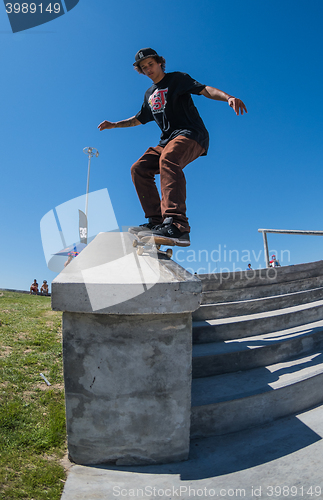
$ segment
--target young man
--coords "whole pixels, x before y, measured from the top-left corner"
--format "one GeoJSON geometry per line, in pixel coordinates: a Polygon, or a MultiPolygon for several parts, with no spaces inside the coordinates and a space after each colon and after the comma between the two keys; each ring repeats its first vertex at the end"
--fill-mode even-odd
{"type": "Polygon", "coordinates": [[[48,295],[49,291],[49,289],[48,285],[47,280],[44,280],[40,291],[41,295],[48,295]]]}
{"type": "Polygon", "coordinates": [[[38,284],[36,279],[35,278],[30,288],[30,294],[38,294],[38,284]]]}
{"type": "Polygon", "coordinates": [[[148,47],[137,52],[134,65],[138,72],[147,76],[152,80],[153,84],[146,92],[141,110],[134,116],[126,120],[116,122],[104,121],[98,126],[99,130],[128,127],[144,124],[154,120],[162,131],[161,138],[158,146],[149,148],[139,160],[131,168],[132,178],[141,204],[148,222],[144,224],[130,228],[130,232],[137,234],[139,238],[146,236],[154,236],[156,243],[163,243],[163,238],[172,239],[177,246],[190,246],[190,228],[186,214],[186,183],[183,171],[185,166],[200,156],[208,154],[209,136],[204,124],[193,102],[191,94],[203,95],[210,99],[228,102],[229,106],[233,108],[237,115],[248,111],[241,100],[215,88],[201,84],[186,74],[181,72],[165,73],[165,59],[157,54],[155,50],[148,47]],[[155,182],[155,176],[160,173],[161,200],[155,182]]]}

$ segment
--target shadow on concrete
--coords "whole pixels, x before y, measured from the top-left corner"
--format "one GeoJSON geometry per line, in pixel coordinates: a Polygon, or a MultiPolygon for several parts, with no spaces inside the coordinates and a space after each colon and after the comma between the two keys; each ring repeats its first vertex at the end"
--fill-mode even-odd
{"type": "Polygon", "coordinates": [[[190,454],[188,461],[159,465],[133,466],[115,466],[107,465],[91,466],[101,469],[147,474],[175,474],[180,476],[181,480],[195,480],[216,477],[248,469],[283,457],[310,446],[323,438],[299,420],[295,415],[269,424],[237,433],[194,440],[191,441],[190,454]]]}
{"type": "MultiPolygon", "coordinates": [[[[260,367],[247,371],[234,372],[227,374],[221,374],[209,377],[207,386],[205,385],[203,377],[193,379],[192,392],[192,407],[206,405],[238,399],[256,395],[262,393],[270,392],[275,390],[274,384],[278,387],[283,387],[287,384],[279,381],[281,377],[288,375],[293,379],[288,383],[295,383],[304,379],[303,370],[314,369],[314,366],[320,366],[323,362],[323,354],[318,353],[303,354],[303,358],[295,358],[290,360],[290,366],[279,367],[278,362],[276,371],[271,371],[265,367],[260,367]]],[[[312,376],[308,372],[307,377],[312,376]]]]}
{"type": "Polygon", "coordinates": [[[270,337],[262,339],[253,339],[250,337],[244,340],[239,342],[233,343],[233,350],[241,350],[245,345],[245,349],[249,348],[253,346],[259,347],[260,346],[267,346],[273,344],[283,343],[287,340],[294,340],[301,339],[308,336],[312,335],[314,333],[323,332],[322,326],[318,326],[311,328],[307,328],[303,330],[299,330],[296,332],[291,332],[287,330],[283,332],[276,332],[276,335],[271,335],[270,337]]]}

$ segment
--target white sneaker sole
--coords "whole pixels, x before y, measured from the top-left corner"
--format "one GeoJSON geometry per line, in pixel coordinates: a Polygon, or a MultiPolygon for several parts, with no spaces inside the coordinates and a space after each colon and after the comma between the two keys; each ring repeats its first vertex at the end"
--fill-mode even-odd
{"type": "Polygon", "coordinates": [[[149,235],[145,234],[147,235],[138,235],[141,241],[145,242],[143,243],[148,243],[152,242],[152,244],[162,245],[177,246],[186,247],[190,246],[190,241],[188,240],[182,240],[177,238],[173,238],[156,235],[153,234],[149,235]]]}

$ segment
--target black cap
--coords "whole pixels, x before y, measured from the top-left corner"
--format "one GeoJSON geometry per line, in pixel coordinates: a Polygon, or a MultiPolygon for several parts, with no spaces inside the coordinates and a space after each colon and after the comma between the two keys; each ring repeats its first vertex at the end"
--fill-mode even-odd
{"type": "Polygon", "coordinates": [[[150,48],[143,48],[136,53],[135,58],[135,63],[133,63],[134,66],[137,65],[143,60],[149,57],[158,56],[157,52],[154,50],[150,48]]]}

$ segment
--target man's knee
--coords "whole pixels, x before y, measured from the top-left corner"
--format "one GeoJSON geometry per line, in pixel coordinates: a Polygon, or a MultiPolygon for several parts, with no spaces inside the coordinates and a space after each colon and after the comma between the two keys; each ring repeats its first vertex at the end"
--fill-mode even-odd
{"type": "Polygon", "coordinates": [[[139,160],[132,165],[130,170],[131,172],[131,176],[133,180],[139,175],[142,176],[144,168],[141,161],[139,160]]]}
{"type": "Polygon", "coordinates": [[[181,155],[176,152],[177,151],[171,150],[165,150],[161,156],[160,161],[160,167],[163,171],[165,169],[178,170],[182,170],[184,167],[183,161],[181,155]]]}
{"type": "Polygon", "coordinates": [[[155,156],[149,156],[146,154],[134,163],[131,167],[131,175],[133,180],[137,176],[150,178],[154,176],[159,173],[159,157],[155,156]]]}
{"type": "Polygon", "coordinates": [[[175,168],[177,167],[182,169],[197,158],[203,153],[204,149],[194,140],[185,137],[179,136],[168,143],[163,152],[161,156],[161,161],[166,165],[168,164],[175,168]]]}

